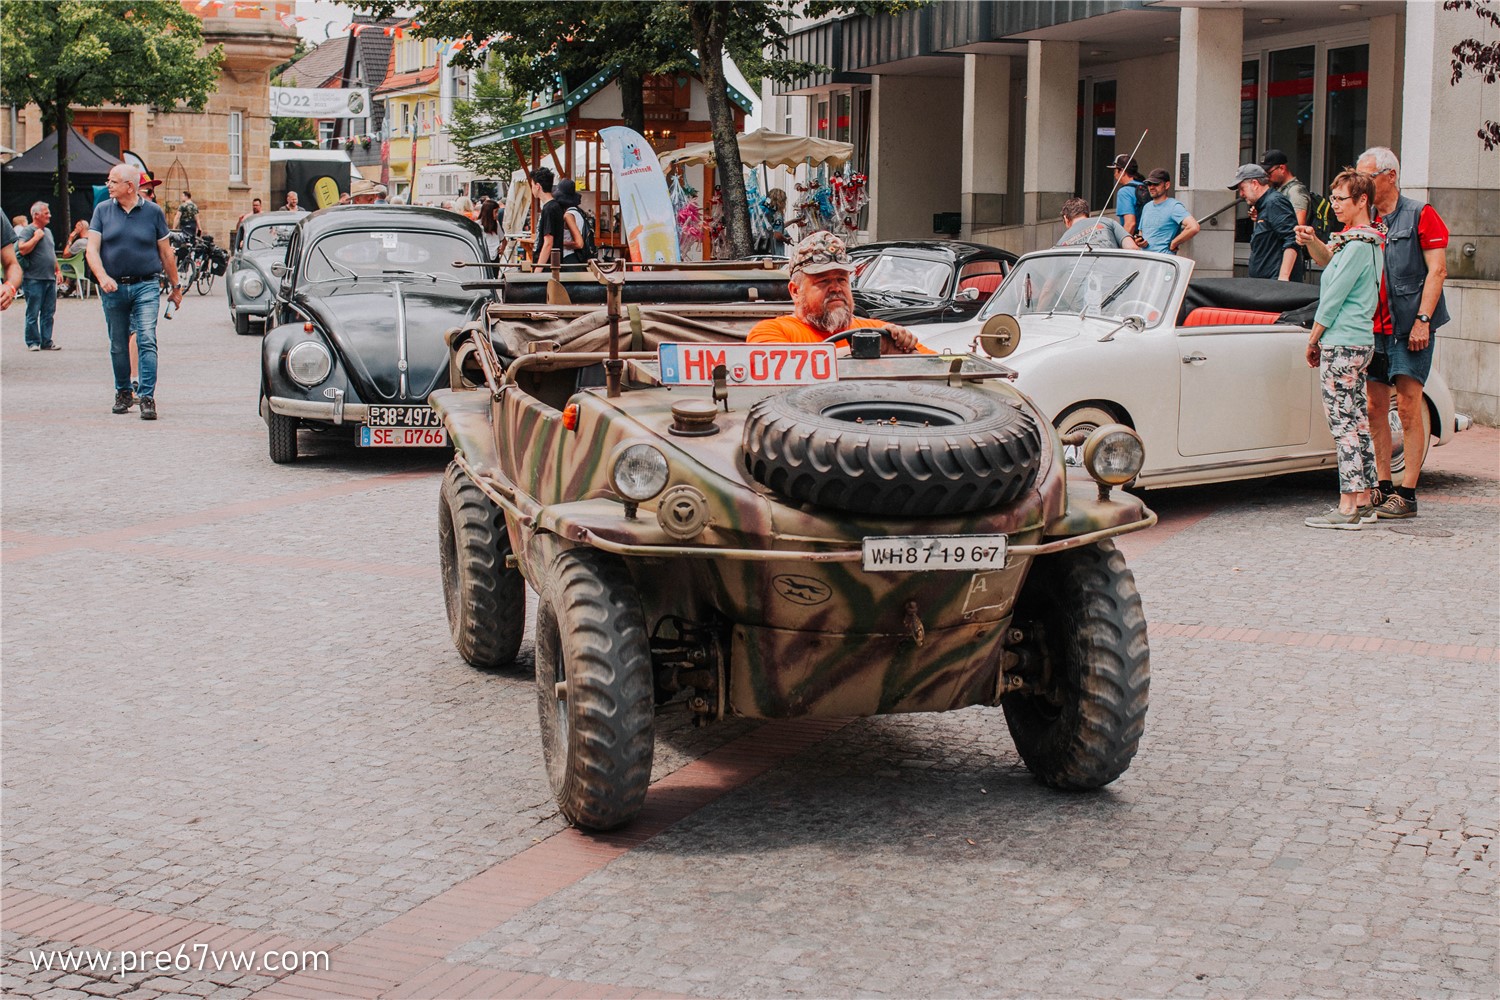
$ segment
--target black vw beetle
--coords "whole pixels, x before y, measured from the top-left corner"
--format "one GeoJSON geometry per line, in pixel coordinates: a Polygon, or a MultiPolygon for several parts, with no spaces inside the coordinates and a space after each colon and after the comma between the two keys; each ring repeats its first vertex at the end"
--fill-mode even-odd
{"type": "Polygon", "coordinates": [[[346,432],[362,447],[432,447],[448,445],[447,434],[426,401],[432,390],[449,387],[448,351],[443,332],[476,320],[495,293],[463,289],[462,282],[483,274],[454,268],[454,262],[477,263],[486,260],[481,230],[472,220],[448,211],[408,206],[334,206],[303,217],[292,237],[285,264],[273,268],[280,283],[272,324],[263,342],[260,411],[267,424],[270,458],[284,464],[298,458],[298,429],[346,432]]]}
{"type": "Polygon", "coordinates": [[[929,323],[952,323],[973,317],[994,292],[1017,259],[1016,255],[992,246],[955,240],[915,240],[870,243],[849,250],[857,268],[851,283],[857,315],[908,326],[929,323]]]}

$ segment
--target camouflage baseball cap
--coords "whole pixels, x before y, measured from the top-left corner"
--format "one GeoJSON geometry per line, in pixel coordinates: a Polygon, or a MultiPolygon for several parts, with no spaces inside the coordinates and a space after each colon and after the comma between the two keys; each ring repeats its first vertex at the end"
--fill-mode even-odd
{"type": "Polygon", "coordinates": [[[798,243],[791,253],[788,272],[793,275],[802,272],[813,274],[836,270],[852,273],[855,268],[843,240],[830,231],[818,231],[807,236],[798,243]]]}

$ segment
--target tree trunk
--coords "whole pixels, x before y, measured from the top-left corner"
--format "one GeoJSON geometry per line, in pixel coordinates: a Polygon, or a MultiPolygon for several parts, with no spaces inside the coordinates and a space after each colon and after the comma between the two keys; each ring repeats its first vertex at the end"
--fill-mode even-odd
{"type": "Polygon", "coordinates": [[[56,174],[57,191],[57,202],[54,206],[54,217],[53,232],[66,235],[71,232],[70,203],[69,191],[70,187],[68,161],[68,143],[71,132],[72,113],[68,103],[59,101],[56,112],[52,116],[57,125],[57,150],[58,162],[56,174]]]}
{"type": "Polygon", "coordinates": [[[722,19],[733,14],[734,5],[699,2],[691,5],[690,20],[700,62],[700,71],[708,102],[721,199],[730,257],[741,258],[751,255],[752,243],[743,170],[734,122],[733,107],[728,95],[728,85],[723,66],[724,46],[727,29],[722,19]]]}
{"type": "Polygon", "coordinates": [[[622,124],[643,135],[645,124],[644,115],[644,74],[639,70],[626,66],[619,71],[618,82],[622,105],[622,124]]]}

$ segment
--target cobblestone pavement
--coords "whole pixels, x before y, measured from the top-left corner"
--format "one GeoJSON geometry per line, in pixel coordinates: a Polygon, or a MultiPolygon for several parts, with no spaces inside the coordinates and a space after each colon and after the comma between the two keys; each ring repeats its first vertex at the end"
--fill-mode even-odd
{"type": "Polygon", "coordinates": [[[163,324],[159,422],[109,414],[112,384],[97,302],[60,302],[56,354],[23,351],[19,309],[4,313],[0,373],[3,462],[3,968],[3,991],[30,997],[281,996],[1496,996],[1496,884],[1500,433],[1478,428],[1431,455],[1418,518],[1352,533],[1308,531],[1300,520],[1333,497],[1329,474],[1154,494],[1162,525],[1123,542],[1148,609],[1155,681],[1146,735],[1132,770],[1100,794],[1060,795],[1034,784],[1018,761],[999,710],[825,723],[726,723],[700,731],[664,716],[648,812],[623,834],[586,838],[558,818],[541,769],[528,646],[517,671],[489,674],[467,668],[448,639],[437,572],[435,518],[443,455],[362,451],[337,441],[308,442],[296,466],[272,465],[256,409],[259,339],[235,337],[217,288],[163,324]],[[36,969],[47,955],[101,952],[114,964],[97,970],[36,969]],[[276,966],[232,967],[250,951],[280,956],[276,966]]]}

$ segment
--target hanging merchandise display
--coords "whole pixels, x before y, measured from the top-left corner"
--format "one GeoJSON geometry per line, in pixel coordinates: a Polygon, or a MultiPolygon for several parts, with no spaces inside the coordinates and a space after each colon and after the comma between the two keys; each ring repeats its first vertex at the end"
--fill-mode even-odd
{"type": "Polygon", "coordinates": [[[833,199],[837,212],[842,233],[846,240],[859,229],[859,214],[868,201],[867,178],[865,174],[854,172],[846,165],[842,174],[836,174],[832,177],[833,199]]]}
{"type": "Polygon", "coordinates": [[[769,241],[770,228],[769,223],[769,205],[761,193],[758,176],[755,168],[747,168],[745,186],[751,232],[752,244],[756,253],[765,253],[764,248],[769,241]]]}
{"type": "Polygon", "coordinates": [[[727,229],[724,218],[721,189],[715,186],[711,200],[708,233],[713,258],[720,261],[730,256],[728,244],[727,229]]]}
{"type": "Polygon", "coordinates": [[[675,172],[669,181],[669,192],[676,222],[680,249],[683,259],[701,259],[701,249],[704,235],[702,211],[696,201],[697,190],[683,183],[679,174],[675,172]]]}
{"type": "Polygon", "coordinates": [[[832,188],[827,179],[827,167],[821,166],[810,172],[806,181],[795,186],[797,197],[793,217],[787,220],[789,225],[798,226],[798,238],[804,238],[812,232],[823,231],[840,232],[838,213],[835,209],[832,188]]]}

